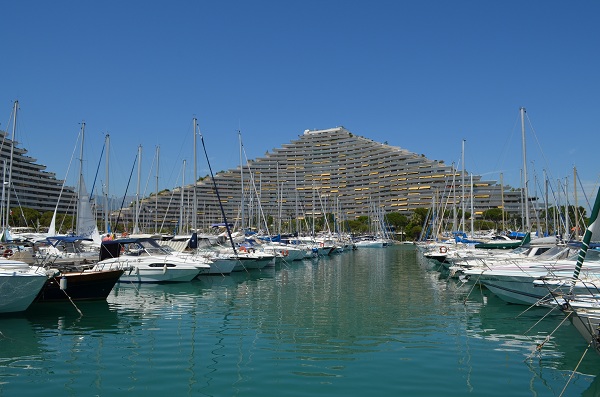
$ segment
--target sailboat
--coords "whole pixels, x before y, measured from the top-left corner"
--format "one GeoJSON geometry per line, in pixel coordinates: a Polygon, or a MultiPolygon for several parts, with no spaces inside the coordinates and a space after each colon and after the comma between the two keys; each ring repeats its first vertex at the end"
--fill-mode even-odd
{"type": "MultiPolygon", "coordinates": [[[[36,298],[36,302],[61,301],[68,300],[101,300],[106,298],[123,273],[123,269],[98,270],[92,268],[94,262],[98,260],[98,251],[86,251],[79,248],[83,242],[100,243],[100,236],[92,212],[89,195],[86,190],[81,167],[80,165],[79,182],[79,190],[77,212],[77,226],[75,235],[60,237],[56,236],[47,238],[49,244],[55,251],[48,251],[40,259],[46,268],[52,268],[54,275],[46,282],[36,298]]],[[[81,136],[81,153],[80,162],[83,162],[83,151],[85,123],[82,123],[81,136]]]]}

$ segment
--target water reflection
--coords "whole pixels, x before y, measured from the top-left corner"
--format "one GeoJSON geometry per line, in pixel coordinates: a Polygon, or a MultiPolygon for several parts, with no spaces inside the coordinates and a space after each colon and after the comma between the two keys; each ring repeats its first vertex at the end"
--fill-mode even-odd
{"type": "MultiPolygon", "coordinates": [[[[10,395],[23,388],[30,395],[36,395],[24,386],[28,375],[47,382],[54,393],[75,395],[144,393],[149,395],[249,395],[278,396],[287,394],[347,395],[364,394],[364,384],[368,384],[373,395],[502,395],[499,385],[510,383],[518,395],[558,395],[584,351],[579,336],[568,324],[555,330],[562,316],[550,316],[532,328],[544,313],[504,304],[486,291],[474,291],[418,264],[413,249],[392,248],[377,250],[360,250],[317,260],[296,262],[258,271],[235,273],[229,276],[207,276],[189,283],[158,285],[118,284],[105,302],[78,302],[83,317],[69,304],[40,304],[21,316],[0,321],[0,364],[3,374],[0,380],[0,394],[10,395]],[[541,353],[529,357],[536,345],[553,332],[541,353]],[[439,382],[429,382],[434,375],[439,382]]],[[[600,359],[588,354],[565,395],[592,394],[599,389],[595,375],[600,359]]]]}

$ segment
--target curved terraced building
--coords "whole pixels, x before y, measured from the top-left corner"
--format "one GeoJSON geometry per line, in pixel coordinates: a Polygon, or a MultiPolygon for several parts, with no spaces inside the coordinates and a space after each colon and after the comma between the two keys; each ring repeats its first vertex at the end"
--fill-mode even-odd
{"type": "MultiPolygon", "coordinates": [[[[246,165],[215,175],[215,180],[228,221],[232,223],[244,221],[244,226],[253,226],[264,230],[265,221],[270,218],[276,224],[299,225],[305,219],[325,213],[335,213],[338,219],[346,220],[376,214],[394,212],[409,213],[417,208],[430,208],[434,202],[448,209],[462,205],[461,173],[442,161],[431,160],[422,155],[356,135],[342,127],[321,130],[306,130],[298,139],[274,149],[263,157],[252,160],[246,165]]],[[[139,221],[140,228],[147,232],[170,231],[178,224],[183,232],[192,225],[193,184],[142,200],[139,221]]],[[[521,214],[521,189],[503,188],[494,181],[483,180],[480,176],[473,176],[473,191],[474,213],[479,214],[488,209],[504,207],[508,213],[521,214]]],[[[204,229],[223,220],[212,180],[205,178],[196,184],[198,227],[204,229]]],[[[130,231],[133,224],[134,211],[130,207],[122,214],[130,231]]],[[[465,192],[470,193],[471,183],[469,175],[465,180],[465,192]]],[[[466,208],[470,213],[470,194],[466,208]]]]}
{"type": "Polygon", "coordinates": [[[55,173],[45,171],[46,166],[35,163],[37,159],[30,157],[27,150],[17,146],[17,142],[13,142],[5,131],[0,131],[0,176],[5,183],[4,202],[2,208],[8,204],[10,208],[30,208],[41,212],[54,211],[58,204],[58,213],[73,214],[76,201],[76,193],[72,187],[63,186],[64,181],[57,179],[55,173]],[[12,157],[12,172],[9,170],[12,157]],[[8,190],[10,180],[10,195],[8,190]]]}

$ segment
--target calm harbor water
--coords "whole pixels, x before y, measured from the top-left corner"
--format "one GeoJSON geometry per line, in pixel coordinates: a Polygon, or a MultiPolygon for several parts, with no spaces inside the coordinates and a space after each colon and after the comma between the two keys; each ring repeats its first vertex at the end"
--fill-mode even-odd
{"type": "MultiPolygon", "coordinates": [[[[83,317],[69,304],[37,304],[21,315],[0,317],[0,396],[38,396],[42,393],[57,396],[365,396],[559,396],[587,347],[575,329],[557,312],[539,321],[548,311],[504,304],[487,291],[464,286],[417,262],[414,246],[364,249],[317,260],[281,264],[274,268],[222,277],[207,277],[184,284],[131,286],[117,285],[106,302],[77,303],[83,317]],[[533,353],[536,345],[552,334],[540,352],[533,353]]],[[[564,392],[564,396],[592,396],[600,394],[600,357],[590,350],[564,392]]]]}

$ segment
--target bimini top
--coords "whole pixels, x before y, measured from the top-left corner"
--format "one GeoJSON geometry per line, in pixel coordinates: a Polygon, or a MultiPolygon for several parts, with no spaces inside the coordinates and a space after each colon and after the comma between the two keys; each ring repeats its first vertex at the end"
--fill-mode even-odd
{"type": "Polygon", "coordinates": [[[65,243],[73,243],[81,241],[93,241],[93,239],[85,237],[79,236],[49,236],[51,237],[46,237],[47,242],[54,246],[62,242],[65,243]]]}

